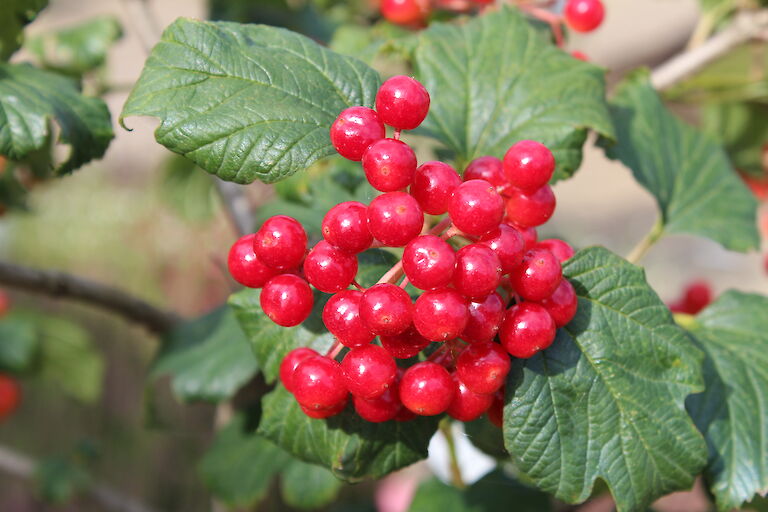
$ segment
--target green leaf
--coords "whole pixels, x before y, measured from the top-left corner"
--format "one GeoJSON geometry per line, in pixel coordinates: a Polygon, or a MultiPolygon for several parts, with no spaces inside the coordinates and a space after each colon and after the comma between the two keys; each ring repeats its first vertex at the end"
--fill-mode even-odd
{"type": "Polygon", "coordinates": [[[40,461],[35,471],[35,479],[38,493],[44,501],[54,504],[66,504],[89,487],[92,481],[90,476],[79,462],[69,457],[58,456],[44,459],[40,461]]]}
{"type": "Polygon", "coordinates": [[[203,480],[214,496],[231,507],[250,507],[262,499],[266,494],[273,477],[291,460],[282,450],[269,441],[256,434],[244,415],[238,414],[233,418],[232,422],[218,433],[213,444],[200,463],[199,470],[203,480]]]}
{"type": "Polygon", "coordinates": [[[501,429],[494,425],[484,416],[479,419],[470,422],[464,423],[464,429],[467,437],[472,444],[483,452],[495,458],[506,458],[510,456],[505,448],[501,429]]]}
{"type": "Polygon", "coordinates": [[[328,470],[322,467],[293,459],[282,472],[281,495],[286,504],[296,508],[305,509],[315,509],[324,506],[334,501],[343,483],[328,470]]]}
{"type": "Polygon", "coordinates": [[[76,26],[55,32],[48,32],[32,38],[27,41],[26,46],[44,67],[78,77],[101,66],[105,63],[108,51],[111,47],[122,35],[122,29],[116,18],[109,16],[94,18],[76,26]]]}
{"type": "Polygon", "coordinates": [[[380,82],[378,74],[360,61],[339,55],[296,33],[267,26],[179,19],[168,27],[146,63],[143,71],[123,110],[122,116],[143,115],[159,117],[162,123],[155,133],[156,139],[169,149],[189,158],[201,167],[223,179],[248,184],[257,179],[269,183],[283,179],[322,157],[335,154],[329,136],[330,126],[341,110],[352,105],[372,105],[380,82]]]}
{"type": "Polygon", "coordinates": [[[611,111],[617,131],[617,144],[602,140],[601,144],[610,158],[619,160],[631,169],[635,177],[656,199],[661,211],[664,232],[697,235],[711,238],[730,250],[745,251],[756,248],[759,242],[756,224],[756,200],[736,174],[723,150],[714,140],[674,117],[665,107],[648,80],[648,72],[643,70],[632,75],[619,87],[611,105],[611,111]]]}
{"type": "Polygon", "coordinates": [[[516,10],[504,8],[496,12],[476,17],[462,25],[435,23],[421,33],[414,55],[415,74],[432,94],[430,112],[423,127],[455,153],[459,164],[466,165],[471,159],[485,155],[501,157],[512,144],[522,139],[534,139],[547,145],[554,153],[558,164],[556,179],[569,177],[579,166],[588,129],[593,129],[608,137],[612,137],[613,131],[604,97],[605,88],[602,69],[573,58],[545,40],[516,10]]]}
{"type": "Polygon", "coordinates": [[[768,324],[768,297],[731,291],[726,293],[697,316],[689,330],[707,356],[704,368],[706,387],[704,392],[687,399],[688,410],[708,442],[710,455],[705,474],[719,509],[725,511],[739,507],[756,493],[764,493],[768,487],[768,446],[765,441],[768,437],[768,324]]]}
{"type": "Polygon", "coordinates": [[[312,419],[305,415],[291,394],[280,385],[274,391],[265,396],[262,402],[262,416],[258,432],[273,441],[295,457],[306,462],[319,464],[331,470],[336,477],[352,482],[368,478],[379,478],[391,472],[411,464],[426,457],[428,444],[437,427],[437,419],[433,417],[421,417],[409,422],[390,421],[383,423],[372,423],[362,420],[350,406],[340,414],[324,420],[312,419]]]}
{"type": "Polygon", "coordinates": [[[579,300],[577,315],[569,325],[559,331],[553,346],[530,359],[515,361],[508,381],[504,414],[505,445],[519,469],[542,489],[569,503],[581,502],[589,497],[596,479],[602,478],[612,491],[619,512],[641,509],[655,499],[669,492],[690,487],[706,461],[706,444],[682,405],[686,396],[702,390],[701,353],[674,323],[670,312],[647,283],[642,270],[602,248],[590,248],[579,252],[564,265],[564,274],[574,284],[579,300]]]}
{"type": "Polygon", "coordinates": [[[0,370],[18,372],[28,369],[32,363],[39,347],[39,340],[37,330],[32,320],[22,315],[10,314],[0,319],[0,370]]]}
{"type": "Polygon", "coordinates": [[[464,491],[452,486],[444,484],[435,478],[428,480],[419,486],[408,512],[506,512],[512,510],[516,512],[544,512],[552,509],[549,496],[533,488],[526,486],[504,474],[502,470],[497,470],[487,475],[464,491]]]}
{"type": "Polygon", "coordinates": [[[200,171],[200,169],[187,159],[173,154],[164,168],[159,192],[160,198],[182,218],[190,222],[204,222],[213,219],[220,205],[220,201],[215,188],[214,183],[210,176],[200,171]]]}
{"type": "Polygon", "coordinates": [[[72,146],[67,160],[60,164],[57,169],[58,174],[66,174],[88,162],[103,155],[113,135],[109,111],[101,99],[82,96],[73,80],[47,71],[40,70],[26,64],[0,64],[0,154],[18,161],[46,144],[51,131],[51,120],[60,128],[59,142],[72,146]]]}
{"type": "Polygon", "coordinates": [[[768,138],[768,105],[754,102],[707,105],[703,106],[703,115],[702,120],[705,130],[724,145],[734,166],[741,171],[758,176],[764,174],[763,157],[763,148],[768,138]]]}
{"type": "Polygon", "coordinates": [[[247,340],[230,307],[223,307],[192,321],[183,323],[168,334],[152,369],[152,375],[156,377],[165,374],[172,374],[172,386],[175,393],[182,401],[201,400],[218,402],[232,397],[237,390],[257,373],[258,367],[247,340]]]}
{"type": "Polygon", "coordinates": [[[24,26],[34,20],[38,13],[48,4],[48,0],[3,0],[3,11],[0,17],[0,60],[7,60],[21,45],[24,26]]]}

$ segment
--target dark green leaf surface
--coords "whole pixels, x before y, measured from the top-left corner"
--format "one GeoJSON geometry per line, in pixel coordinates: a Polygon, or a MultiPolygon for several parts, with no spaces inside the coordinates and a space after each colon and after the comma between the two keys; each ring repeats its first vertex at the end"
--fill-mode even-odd
{"type": "Polygon", "coordinates": [[[350,404],[343,413],[325,420],[312,419],[304,414],[291,394],[280,385],[262,400],[263,412],[258,432],[276,443],[295,457],[309,463],[319,464],[330,469],[338,478],[350,481],[357,481],[367,478],[378,478],[427,457],[427,444],[437,428],[437,418],[423,417],[407,422],[390,421],[383,423],[370,423],[359,418],[350,404]]]}
{"type": "Polygon", "coordinates": [[[293,459],[281,473],[281,489],[283,500],[290,506],[302,509],[315,509],[331,503],[336,497],[342,485],[341,481],[334,476],[330,471],[322,467],[293,459]]]}
{"type": "Polygon", "coordinates": [[[704,367],[706,389],[703,393],[690,397],[687,401],[688,410],[708,442],[710,455],[705,474],[720,510],[725,511],[740,507],[742,503],[751,499],[755,493],[764,493],[768,486],[768,388],[768,297],[731,291],[725,294],[697,316],[690,330],[707,357],[704,367]]]}
{"type": "Polygon", "coordinates": [[[509,457],[509,453],[505,450],[503,437],[501,429],[491,423],[485,415],[479,419],[464,424],[464,430],[469,441],[476,447],[485,453],[496,458],[505,458],[509,457]]]}
{"type": "Polygon", "coordinates": [[[138,82],[125,105],[122,116],[145,115],[160,118],[161,124],[155,133],[156,139],[166,147],[189,158],[201,167],[223,179],[248,184],[257,179],[270,183],[283,179],[320,158],[334,153],[329,136],[330,126],[342,109],[354,105],[372,105],[380,81],[377,73],[360,61],[337,54],[296,33],[267,26],[179,19],[166,29],[160,42],[153,50],[138,82]]]}
{"type": "Polygon", "coordinates": [[[660,208],[665,232],[697,235],[711,238],[730,250],[745,251],[756,248],[759,240],[756,225],[756,200],[736,174],[723,150],[716,141],[674,117],[665,107],[650,83],[646,70],[630,76],[619,88],[611,104],[611,111],[617,131],[617,144],[602,140],[608,157],[619,160],[631,169],[636,179],[655,197],[660,208]]]}
{"type": "Polygon", "coordinates": [[[181,400],[204,400],[217,402],[229,398],[244,384],[256,374],[258,367],[245,335],[239,325],[231,308],[223,307],[207,315],[181,325],[168,334],[166,341],[154,364],[152,372],[154,376],[168,374],[172,375],[172,386],[175,393],[181,400]]]}
{"type": "Polygon", "coordinates": [[[706,461],[706,444],[682,406],[687,395],[702,390],[701,353],[673,322],[670,312],[646,282],[643,271],[602,248],[590,248],[579,252],[564,265],[564,273],[572,282],[579,298],[579,308],[575,319],[560,331],[552,347],[528,360],[516,360],[509,378],[504,415],[505,445],[518,467],[542,489],[567,502],[576,503],[587,499],[597,478],[605,480],[614,496],[619,512],[638,510],[656,498],[672,491],[690,487],[706,461]]]}
{"type": "Polygon", "coordinates": [[[37,330],[32,320],[16,314],[10,314],[0,319],[0,370],[18,372],[25,370],[31,365],[39,347],[39,339],[37,330]]]}
{"type": "Polygon", "coordinates": [[[431,94],[431,109],[423,127],[457,154],[460,165],[482,155],[492,155],[500,158],[512,144],[522,139],[534,139],[547,145],[554,152],[558,165],[556,179],[568,178],[581,163],[582,147],[589,128],[611,138],[613,131],[604,96],[603,71],[595,66],[576,60],[547,41],[515,10],[506,7],[499,11],[476,17],[462,25],[435,23],[421,33],[414,56],[416,74],[431,94]]]}
{"type": "Polygon", "coordinates": [[[70,145],[71,149],[68,159],[57,167],[58,174],[66,174],[86,163],[103,155],[113,135],[109,111],[101,99],[81,96],[74,81],[51,72],[40,70],[26,64],[0,64],[0,154],[18,161],[46,144],[51,130],[51,122],[55,122],[60,129],[59,142],[70,145]]]}
{"type": "Polygon", "coordinates": [[[704,105],[702,122],[706,131],[719,140],[725,147],[734,166],[741,171],[759,176],[764,173],[763,158],[763,148],[768,138],[768,105],[756,102],[744,102],[738,103],[704,105]]]}
{"type": "Polygon", "coordinates": [[[35,482],[39,496],[46,502],[54,504],[65,504],[87,489],[91,483],[91,478],[83,466],[70,457],[57,456],[41,460],[35,470],[35,482]]]}
{"type": "Polygon", "coordinates": [[[0,12],[0,60],[7,60],[11,55],[21,45],[23,28],[35,18],[40,10],[47,6],[49,0],[3,0],[2,9],[0,12]]]}

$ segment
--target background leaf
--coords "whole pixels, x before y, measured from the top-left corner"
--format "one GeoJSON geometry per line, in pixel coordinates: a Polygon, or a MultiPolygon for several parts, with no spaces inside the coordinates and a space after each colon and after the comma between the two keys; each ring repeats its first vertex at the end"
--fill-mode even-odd
{"type": "Polygon", "coordinates": [[[0,18],[0,60],[6,60],[20,47],[22,39],[22,33],[24,26],[32,21],[43,8],[47,6],[49,0],[3,0],[3,12],[0,18]]]}
{"type": "Polygon", "coordinates": [[[552,347],[528,360],[515,360],[509,377],[504,414],[505,445],[519,469],[542,489],[567,502],[576,503],[587,499],[597,478],[605,480],[612,492],[619,512],[641,509],[655,499],[669,492],[690,487],[706,460],[706,444],[682,406],[685,396],[702,389],[701,354],[673,322],[670,312],[646,282],[643,271],[602,248],[590,248],[579,252],[564,265],[564,275],[572,281],[579,298],[579,309],[573,321],[560,331],[552,347]]]}
{"type": "Polygon", "coordinates": [[[11,313],[0,319],[0,370],[5,371],[20,372],[29,368],[33,362],[39,346],[39,338],[33,320],[22,315],[11,313]]]}
{"type": "Polygon", "coordinates": [[[312,510],[324,506],[334,501],[343,483],[328,470],[319,466],[292,459],[281,473],[281,495],[286,504],[296,508],[312,510]]]}
{"type": "Polygon", "coordinates": [[[724,145],[734,166],[742,172],[759,176],[765,173],[763,158],[764,147],[768,144],[768,105],[756,102],[744,102],[709,105],[704,105],[702,120],[704,129],[724,145]]]}

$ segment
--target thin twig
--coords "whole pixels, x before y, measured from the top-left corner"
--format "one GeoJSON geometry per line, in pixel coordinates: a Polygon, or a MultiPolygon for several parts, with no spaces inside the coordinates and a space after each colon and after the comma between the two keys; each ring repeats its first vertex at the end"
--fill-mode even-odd
{"type": "Polygon", "coordinates": [[[626,259],[631,263],[637,264],[648,251],[663,235],[664,226],[660,218],[654,225],[650,232],[647,234],[629,254],[626,259]]]}
{"type": "Polygon", "coordinates": [[[447,446],[449,458],[449,469],[450,471],[452,484],[459,489],[467,488],[463,479],[458,461],[455,442],[450,420],[447,417],[440,421],[439,428],[445,438],[447,446]]]}
{"type": "Polygon", "coordinates": [[[157,333],[164,333],[181,320],[176,313],[159,309],[140,299],[114,287],[62,272],[36,269],[13,263],[0,261],[0,284],[36,293],[75,300],[105,309],[145,326],[151,331],[157,333]]]}

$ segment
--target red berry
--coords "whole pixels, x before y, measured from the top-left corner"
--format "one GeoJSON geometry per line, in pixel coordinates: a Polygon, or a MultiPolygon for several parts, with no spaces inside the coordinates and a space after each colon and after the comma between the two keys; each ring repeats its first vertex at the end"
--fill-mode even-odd
{"type": "Polygon", "coordinates": [[[372,399],[364,399],[357,396],[353,396],[353,401],[357,414],[363,419],[369,422],[376,423],[384,422],[394,419],[402,409],[402,405],[399,399],[398,393],[396,386],[392,386],[383,393],[382,395],[372,399]]]}
{"type": "MultiPolygon", "coordinates": [[[[231,275],[237,282],[245,286],[253,288],[260,288],[271,278],[280,272],[265,265],[256,257],[253,248],[253,241],[256,234],[250,234],[242,237],[233,244],[228,255],[228,268],[231,275]]],[[[3,298],[6,297],[0,293],[0,316],[2,316],[5,310],[3,298]]]]}
{"type": "Polygon", "coordinates": [[[418,355],[422,350],[428,346],[431,342],[419,334],[412,325],[405,332],[392,336],[380,336],[380,341],[389,354],[396,358],[403,359],[407,359],[418,355]]]}
{"type": "Polygon", "coordinates": [[[16,380],[9,376],[0,374],[0,421],[2,421],[13,413],[19,405],[21,398],[21,390],[16,380]]]}
{"type": "Polygon", "coordinates": [[[470,342],[490,341],[495,337],[497,333],[505,312],[505,305],[500,295],[494,292],[482,299],[470,302],[468,307],[469,317],[467,324],[464,330],[459,336],[464,340],[470,342]]]}
{"type": "Polygon", "coordinates": [[[580,60],[584,62],[589,62],[589,57],[584,53],[580,51],[572,51],[571,54],[572,57],[578,60],[580,60]]]}
{"type": "Polygon", "coordinates": [[[406,245],[402,259],[403,269],[411,284],[420,289],[427,290],[441,287],[450,283],[453,276],[456,258],[453,248],[446,242],[439,237],[432,235],[422,235],[413,239],[406,245]]]}
{"type": "Polygon", "coordinates": [[[570,28],[578,32],[589,32],[600,26],[604,18],[605,12],[604,7],[601,0],[569,0],[564,9],[564,15],[565,21],[570,28]]]}
{"type": "Polygon", "coordinates": [[[373,238],[368,228],[367,206],[359,202],[353,201],[339,203],[325,214],[322,224],[322,230],[323,236],[328,243],[344,251],[354,254],[367,250],[371,246],[373,238]]]}
{"type": "Polygon", "coordinates": [[[461,248],[456,254],[456,267],[453,277],[453,283],[456,290],[466,297],[472,299],[482,299],[495,291],[499,284],[502,272],[501,262],[492,249],[484,245],[478,244],[471,244],[461,248]]]}
{"type": "Polygon", "coordinates": [[[536,245],[538,238],[538,234],[536,228],[532,227],[524,227],[516,225],[507,219],[505,223],[519,232],[523,239],[524,243],[525,251],[532,249],[536,245]]]}
{"type": "Polygon", "coordinates": [[[399,385],[400,399],[405,407],[414,413],[424,416],[436,415],[446,411],[452,402],[455,391],[455,387],[452,378],[445,368],[435,363],[427,361],[415,364],[406,370],[399,385]]]}
{"type": "Polygon", "coordinates": [[[532,301],[541,301],[553,294],[560,283],[562,275],[561,265],[555,256],[549,251],[545,249],[532,249],[526,253],[520,266],[510,274],[510,281],[516,293],[524,299],[532,301]]]}
{"type": "Polygon", "coordinates": [[[281,362],[279,369],[279,377],[284,386],[289,392],[293,392],[293,377],[295,369],[301,361],[310,357],[319,355],[315,350],[305,347],[301,347],[292,350],[285,356],[281,362]]]}
{"type": "Polygon", "coordinates": [[[293,274],[283,274],[274,277],[265,284],[260,296],[260,304],[263,311],[273,322],[284,327],[289,327],[297,325],[307,319],[313,309],[314,297],[308,283],[303,279],[293,274]]]}
{"type": "Polygon", "coordinates": [[[547,184],[552,177],[555,169],[555,158],[549,149],[541,143],[530,140],[523,140],[511,146],[504,156],[503,167],[506,178],[512,186],[528,193],[534,192],[547,184]]]}
{"type": "Polygon", "coordinates": [[[689,313],[694,315],[698,313],[711,303],[713,296],[712,289],[708,282],[704,281],[696,281],[687,285],[685,289],[683,301],[689,313]]]}
{"type": "Polygon", "coordinates": [[[496,255],[500,261],[503,274],[508,274],[522,262],[523,257],[525,250],[525,242],[520,232],[514,228],[505,224],[500,224],[498,229],[491,231],[479,239],[479,243],[488,246],[496,255]]]}
{"type": "Polygon", "coordinates": [[[375,189],[384,192],[391,192],[403,189],[412,184],[417,165],[416,155],[407,144],[399,140],[386,138],[373,143],[365,152],[362,159],[362,165],[368,181],[375,189]]]}
{"type": "Polygon", "coordinates": [[[488,394],[493,393],[502,387],[511,368],[511,364],[509,356],[499,344],[488,341],[469,344],[464,350],[459,357],[456,364],[456,370],[459,377],[466,386],[475,393],[488,394]]]}
{"type": "Polygon", "coordinates": [[[371,331],[378,335],[394,336],[403,332],[411,325],[413,305],[407,292],[397,286],[385,283],[372,286],[364,292],[360,305],[360,316],[371,331]]]}
{"type": "Polygon", "coordinates": [[[493,394],[480,394],[472,391],[454,374],[454,380],[456,388],[453,399],[447,411],[448,415],[457,420],[466,422],[478,419],[481,415],[487,411],[492,404],[493,398],[493,394]]]}
{"type": "Polygon", "coordinates": [[[349,351],[344,358],[341,365],[347,389],[355,396],[368,399],[380,396],[394,383],[397,372],[397,366],[392,356],[383,348],[377,345],[366,345],[349,351]]]}
{"type": "Polygon", "coordinates": [[[558,260],[563,263],[572,257],[575,253],[574,249],[565,241],[558,239],[546,239],[537,243],[535,247],[546,249],[553,253],[558,260]]]}
{"type": "Polygon", "coordinates": [[[499,337],[504,348],[513,356],[519,358],[530,358],[539,351],[549,347],[555,339],[556,333],[556,327],[554,321],[545,308],[539,304],[528,302],[523,302],[508,309],[500,328],[499,337]]]}
{"type": "Polygon", "coordinates": [[[429,0],[381,0],[380,10],[384,18],[391,22],[396,24],[416,27],[423,26],[431,10],[429,0]]]}
{"type": "Polygon", "coordinates": [[[335,293],[348,287],[357,275],[358,265],[356,256],[336,248],[324,240],[320,240],[307,256],[303,267],[305,275],[310,284],[319,290],[326,293],[335,293]]]}
{"type": "Polygon", "coordinates": [[[502,161],[496,157],[490,156],[485,156],[474,159],[467,167],[463,175],[464,182],[475,179],[485,180],[495,187],[502,187],[507,184],[507,180],[505,176],[502,161]]]}
{"type": "Polygon", "coordinates": [[[342,111],[332,125],[330,131],[330,139],[337,152],[343,157],[353,161],[360,161],[366,149],[373,143],[385,137],[385,128],[378,114],[372,109],[360,106],[354,106],[342,111]]]}
{"type": "Polygon", "coordinates": [[[339,363],[329,358],[317,355],[309,357],[300,362],[294,370],[292,382],[294,396],[301,405],[311,410],[326,409],[331,409],[346,401],[348,392],[344,384],[344,380],[339,363]]]}
{"type": "Polygon", "coordinates": [[[413,183],[410,188],[410,193],[417,201],[425,213],[432,215],[441,215],[447,212],[451,197],[454,191],[462,182],[455,169],[444,163],[437,161],[430,161],[421,165],[416,170],[413,183]]]}
{"type": "Polygon", "coordinates": [[[269,267],[280,270],[289,270],[298,267],[304,258],[307,246],[307,236],[301,224],[294,218],[282,215],[278,215],[267,219],[255,235],[253,242],[253,249],[259,260],[269,267]]]}
{"type": "Polygon", "coordinates": [[[546,223],[551,217],[554,212],[556,205],[556,198],[550,186],[546,185],[530,194],[528,194],[518,189],[510,189],[507,196],[506,211],[508,219],[517,225],[534,227],[546,223]]]}
{"type": "Polygon", "coordinates": [[[409,241],[420,233],[424,222],[423,212],[414,198],[405,192],[389,192],[376,197],[370,204],[368,208],[368,221],[371,234],[384,245],[394,247],[403,246],[409,241]]]}
{"type": "Polygon", "coordinates": [[[556,327],[562,327],[568,324],[574,317],[577,311],[578,303],[578,298],[574,288],[570,282],[566,279],[562,278],[560,284],[552,295],[544,299],[539,302],[547,311],[555,322],[556,327]]]}
{"type": "MultiPolygon", "coordinates": [[[[384,123],[397,129],[411,130],[419,126],[423,121],[428,113],[430,102],[429,94],[422,84],[413,78],[402,75],[398,75],[386,80],[379,89],[376,96],[376,109],[384,123]]],[[[382,7],[384,11],[384,4],[391,3],[384,0],[382,7]]]]}
{"type": "Polygon", "coordinates": [[[341,413],[346,408],[347,402],[347,397],[343,401],[332,407],[325,409],[313,409],[300,404],[299,404],[302,411],[309,417],[315,419],[323,419],[337,415],[341,413]]]}
{"type": "Polygon", "coordinates": [[[490,422],[499,428],[502,428],[503,422],[504,393],[503,388],[493,395],[493,401],[487,412],[487,416],[490,422]]]}
{"type": "Polygon", "coordinates": [[[324,307],[322,315],[323,322],[327,329],[332,334],[344,345],[351,348],[359,347],[369,343],[376,337],[370,331],[360,316],[360,304],[363,296],[362,292],[355,290],[344,290],[332,296],[324,307]]]}
{"type": "Polygon", "coordinates": [[[419,333],[427,339],[433,341],[443,341],[458,337],[466,326],[469,318],[468,301],[459,293],[455,290],[447,288],[436,290],[426,291],[416,300],[413,315],[413,323],[419,333]]]}
{"type": "Polygon", "coordinates": [[[480,236],[498,227],[503,217],[504,211],[504,203],[501,197],[490,183],[484,180],[471,180],[463,183],[453,191],[448,212],[455,227],[464,232],[471,235],[480,236]]]}

